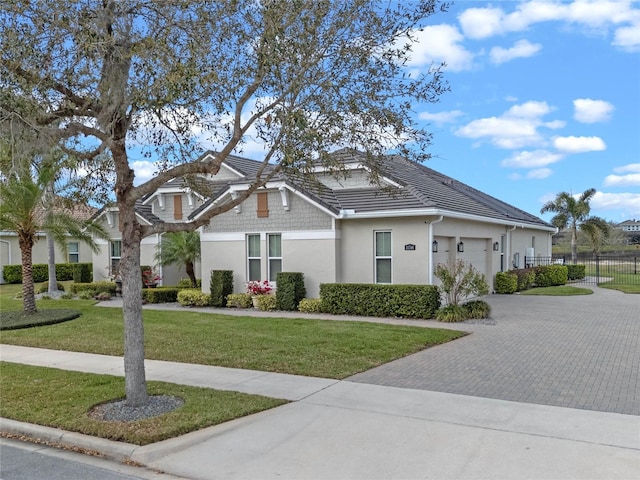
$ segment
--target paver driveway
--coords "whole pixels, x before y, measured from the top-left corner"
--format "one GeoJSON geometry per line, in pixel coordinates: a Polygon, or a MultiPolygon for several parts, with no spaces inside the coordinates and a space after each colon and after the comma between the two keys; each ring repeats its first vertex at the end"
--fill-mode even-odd
{"type": "Polygon", "coordinates": [[[474,333],[459,340],[435,347],[350,377],[349,381],[407,388],[420,389],[531,403],[636,415],[640,415],[640,296],[589,286],[596,291],[592,295],[564,297],[509,295],[491,295],[485,298],[492,307],[495,325],[455,325],[474,333]]]}

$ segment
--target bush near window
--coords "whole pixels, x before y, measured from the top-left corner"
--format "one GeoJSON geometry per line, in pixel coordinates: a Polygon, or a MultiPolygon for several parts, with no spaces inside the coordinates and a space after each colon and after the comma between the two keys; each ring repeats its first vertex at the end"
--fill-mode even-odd
{"type": "Polygon", "coordinates": [[[535,283],[537,287],[543,287],[565,285],[568,280],[568,268],[563,265],[550,265],[546,266],[540,266],[535,268],[535,283]]]}
{"type": "Polygon", "coordinates": [[[586,265],[575,264],[577,265],[569,264],[571,265],[566,265],[568,272],[568,280],[577,280],[584,279],[586,275],[586,265]]]}
{"type": "MultiPolygon", "coordinates": [[[[90,270],[92,271],[92,264],[60,263],[62,264],[56,264],[56,279],[59,281],[63,281],[74,280],[74,268],[79,265],[88,265],[90,270]]],[[[13,284],[22,283],[22,265],[5,265],[3,268],[3,276],[6,283],[13,284]]],[[[33,264],[33,279],[34,283],[38,283],[48,281],[48,264],[33,264]]]]}
{"type": "Polygon", "coordinates": [[[317,298],[303,298],[298,305],[298,311],[306,313],[322,313],[321,306],[321,299],[317,298]]]}
{"type": "Polygon", "coordinates": [[[327,313],[336,314],[387,317],[426,318],[433,318],[440,305],[440,295],[437,287],[432,285],[390,285],[368,284],[320,284],[321,310],[327,313]]]}
{"type": "Polygon", "coordinates": [[[189,307],[199,307],[208,306],[210,301],[210,295],[204,293],[197,289],[185,289],[179,291],[177,295],[177,300],[182,306],[189,307]]]}
{"type": "Polygon", "coordinates": [[[211,272],[210,289],[210,304],[215,307],[226,307],[227,296],[233,292],[233,270],[214,270],[211,272]]]}
{"type": "Polygon", "coordinates": [[[71,293],[76,294],[85,291],[93,291],[94,293],[98,293],[105,292],[111,294],[112,296],[116,294],[116,286],[115,282],[107,281],[97,281],[99,282],[83,283],[72,283],[69,288],[71,293]]]}
{"type": "Polygon", "coordinates": [[[282,310],[293,311],[297,309],[300,301],[305,297],[306,293],[304,282],[304,277],[303,273],[297,272],[279,272],[276,277],[277,290],[276,291],[276,306],[278,310],[282,310]]]}
{"type": "Polygon", "coordinates": [[[518,283],[518,277],[516,273],[512,272],[497,272],[495,277],[494,286],[495,292],[498,294],[512,294],[517,291],[518,283]]]}
{"type": "Polygon", "coordinates": [[[177,302],[177,297],[180,290],[177,288],[163,287],[152,289],[143,289],[142,294],[142,298],[148,303],[156,304],[161,303],[170,303],[177,302]]]}
{"type": "Polygon", "coordinates": [[[273,295],[257,295],[256,300],[257,308],[262,311],[269,311],[276,310],[276,297],[273,295]]]}
{"type": "Polygon", "coordinates": [[[229,294],[227,297],[226,306],[236,308],[250,308],[252,305],[252,298],[251,294],[247,293],[241,293],[237,294],[229,294]]]}
{"type": "Polygon", "coordinates": [[[93,267],[92,263],[77,263],[73,265],[73,281],[76,283],[91,283],[93,280],[93,267]]]}

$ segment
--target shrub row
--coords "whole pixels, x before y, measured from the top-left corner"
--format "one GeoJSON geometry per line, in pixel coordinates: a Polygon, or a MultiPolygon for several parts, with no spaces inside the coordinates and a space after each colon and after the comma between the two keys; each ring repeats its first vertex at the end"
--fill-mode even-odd
{"type": "Polygon", "coordinates": [[[161,288],[143,289],[142,293],[142,297],[147,303],[151,303],[155,304],[160,303],[167,303],[176,302],[177,300],[180,289],[176,288],[166,287],[159,287],[161,288]]]}
{"type": "Polygon", "coordinates": [[[177,300],[182,306],[191,307],[201,307],[208,306],[210,301],[210,295],[202,292],[197,289],[182,289],[177,294],[177,300]]]}
{"type": "MultiPolygon", "coordinates": [[[[62,263],[56,265],[56,279],[59,281],[65,281],[72,280],[76,281],[80,280],[88,283],[92,281],[92,263],[62,263]]],[[[22,265],[5,265],[3,268],[3,277],[6,283],[13,284],[22,283],[22,265]]],[[[48,264],[33,264],[32,269],[34,282],[37,283],[48,281],[48,264]]]]}
{"type": "Polygon", "coordinates": [[[390,285],[368,284],[320,284],[321,310],[324,312],[334,314],[389,317],[432,318],[440,306],[440,295],[436,286],[430,285],[390,285]]]}
{"type": "Polygon", "coordinates": [[[70,286],[70,292],[74,294],[78,294],[82,292],[107,293],[111,295],[116,295],[116,286],[115,282],[107,281],[97,281],[99,282],[83,283],[72,283],[70,286]]]}
{"type": "Polygon", "coordinates": [[[508,294],[529,289],[534,285],[538,287],[543,287],[565,285],[569,279],[577,279],[584,278],[585,274],[585,265],[573,265],[569,266],[559,265],[549,265],[530,268],[513,270],[506,272],[498,272],[495,277],[494,288],[497,294],[508,294]],[[568,274],[571,270],[571,276],[568,274]]]}

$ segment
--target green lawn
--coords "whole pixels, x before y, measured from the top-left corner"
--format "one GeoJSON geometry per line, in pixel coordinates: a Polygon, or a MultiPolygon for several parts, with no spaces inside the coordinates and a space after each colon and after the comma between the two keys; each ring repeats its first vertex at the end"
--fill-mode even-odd
{"type": "Polygon", "coordinates": [[[538,287],[523,291],[520,292],[521,295],[562,296],[585,295],[591,294],[594,292],[591,289],[564,285],[562,286],[542,287],[538,287]]]}
{"type": "MultiPolygon", "coordinates": [[[[322,320],[244,317],[191,312],[186,309],[181,312],[144,310],[146,358],[191,363],[340,379],[435,345],[447,342],[466,334],[460,331],[356,322],[326,321],[322,320]]],[[[1,332],[0,339],[2,343],[54,349],[123,356],[123,323],[121,309],[94,306],[92,301],[68,300],[43,300],[38,302],[38,308],[72,308],[82,312],[82,317],[55,325],[1,332]]],[[[0,286],[1,310],[20,308],[20,302],[8,299],[0,286]]]]}
{"type": "Polygon", "coordinates": [[[90,374],[1,362],[0,367],[0,416],[12,419],[139,445],[143,445],[178,436],[196,430],[215,425],[281,405],[286,401],[254,395],[178,385],[160,382],[148,382],[149,393],[175,396],[184,399],[184,404],[174,411],[152,418],[131,422],[109,422],[90,418],[86,413],[96,404],[124,397],[124,378],[105,375],[90,374]]]}

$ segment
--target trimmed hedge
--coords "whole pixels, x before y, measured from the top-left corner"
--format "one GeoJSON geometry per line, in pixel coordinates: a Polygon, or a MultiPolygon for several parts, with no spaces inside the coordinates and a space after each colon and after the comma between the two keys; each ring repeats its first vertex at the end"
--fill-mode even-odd
{"type": "Polygon", "coordinates": [[[516,273],[512,272],[497,272],[495,278],[494,289],[497,294],[511,294],[517,291],[518,285],[518,277],[516,273]]]}
{"type": "Polygon", "coordinates": [[[563,265],[548,265],[546,266],[540,266],[535,268],[535,283],[537,287],[544,287],[564,285],[568,282],[568,268],[563,265]]]}
{"type": "Polygon", "coordinates": [[[304,277],[303,273],[297,272],[279,272],[276,277],[276,281],[277,287],[275,299],[276,299],[276,308],[279,310],[293,311],[297,309],[300,302],[306,295],[306,291],[304,283],[304,277]]]}
{"type": "Polygon", "coordinates": [[[177,298],[179,290],[178,288],[164,287],[158,287],[160,288],[143,289],[142,294],[142,298],[148,303],[156,304],[161,303],[170,303],[177,302],[177,298]]]}
{"type": "Polygon", "coordinates": [[[440,305],[440,295],[437,287],[432,285],[391,285],[369,284],[320,284],[321,310],[326,313],[348,315],[374,316],[381,317],[433,318],[440,305]]]}
{"type": "Polygon", "coordinates": [[[73,281],[76,283],[91,283],[93,280],[93,267],[92,263],[77,263],[73,265],[73,281]]]}
{"type": "Polygon", "coordinates": [[[97,281],[99,282],[83,283],[72,283],[70,286],[70,292],[74,294],[78,294],[84,291],[91,291],[97,293],[105,292],[111,294],[112,296],[116,294],[116,286],[115,282],[105,281],[97,281]]]}
{"type": "Polygon", "coordinates": [[[536,272],[535,268],[526,268],[513,270],[511,272],[515,273],[517,277],[517,291],[522,291],[530,289],[533,285],[535,281],[536,276],[536,272]]]}
{"type": "Polygon", "coordinates": [[[227,296],[233,292],[233,270],[214,270],[211,272],[210,291],[210,305],[217,307],[226,307],[227,296]]]}
{"type": "Polygon", "coordinates": [[[274,295],[270,295],[258,295],[256,298],[256,302],[258,310],[265,311],[269,311],[276,310],[276,298],[274,295]]]}
{"type": "MultiPolygon", "coordinates": [[[[48,293],[49,281],[42,283],[38,289],[37,288],[37,293],[48,293]]],[[[58,290],[63,292],[66,290],[65,289],[64,285],[60,283],[60,284],[57,285],[58,290]]]]}
{"type": "Polygon", "coordinates": [[[577,280],[584,279],[586,275],[586,265],[575,265],[571,264],[566,266],[568,271],[568,280],[577,280]]]}
{"type": "MultiPolygon", "coordinates": [[[[76,267],[82,265],[87,265],[90,272],[92,272],[92,263],[79,264],[77,263],[61,263],[56,265],[56,279],[59,281],[75,280],[74,273],[76,267]]],[[[22,283],[22,265],[18,264],[19,265],[5,265],[3,268],[3,276],[6,283],[13,284],[22,283]]],[[[33,279],[34,283],[39,283],[48,281],[48,264],[33,264],[32,268],[33,274],[33,279]]]]}
{"type": "MultiPolygon", "coordinates": [[[[182,289],[190,289],[194,288],[192,285],[191,280],[188,278],[181,278],[178,282],[176,286],[177,288],[182,289]]],[[[201,279],[196,279],[196,288],[201,288],[201,279]]]]}
{"type": "Polygon", "coordinates": [[[322,313],[321,306],[321,299],[317,298],[305,298],[300,301],[298,307],[298,311],[306,313],[322,313]]]}

